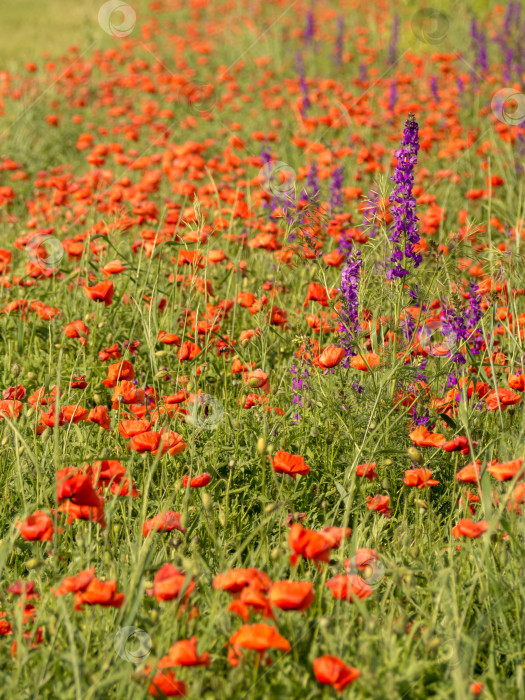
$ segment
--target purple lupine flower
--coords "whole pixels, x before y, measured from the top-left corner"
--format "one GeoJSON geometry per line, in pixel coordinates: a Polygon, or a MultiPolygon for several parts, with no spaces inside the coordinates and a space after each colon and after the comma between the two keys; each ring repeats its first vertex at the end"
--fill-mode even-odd
{"type": "Polygon", "coordinates": [[[337,36],[336,40],[335,47],[334,57],[336,65],[341,66],[343,62],[343,48],[344,26],[344,19],[342,15],[339,15],[337,21],[337,36]]]}
{"type": "Polygon", "coordinates": [[[307,13],[306,23],[306,27],[303,33],[303,37],[306,43],[311,43],[314,38],[315,34],[315,22],[313,13],[310,9],[307,13]]]}
{"type": "Polygon", "coordinates": [[[392,26],[389,46],[388,61],[390,65],[396,64],[397,56],[397,49],[399,37],[399,16],[395,13],[393,20],[392,26]]]}
{"type": "MultiPolygon", "coordinates": [[[[295,362],[289,370],[293,376],[292,386],[293,396],[293,404],[296,408],[294,419],[295,423],[299,422],[302,418],[297,409],[304,407],[303,401],[306,396],[306,392],[311,392],[312,388],[310,384],[310,373],[308,367],[310,363],[305,353],[301,353],[300,362],[298,366],[295,362]]],[[[311,340],[308,341],[310,353],[313,354],[313,344],[311,340]]]]}
{"type": "Polygon", "coordinates": [[[299,83],[303,99],[302,100],[301,108],[300,110],[301,116],[305,116],[307,110],[311,105],[308,95],[308,88],[305,77],[305,71],[304,64],[301,52],[299,50],[296,54],[296,65],[299,76],[299,83]]]}
{"type": "MultiPolygon", "coordinates": [[[[475,18],[472,18],[471,25],[470,24],[472,42],[471,43],[475,56],[475,66],[482,74],[488,70],[488,66],[487,47],[486,36],[482,29],[478,27],[475,18]]],[[[475,82],[477,78],[477,74],[476,70],[472,70],[472,77],[475,82]]]]}
{"type": "Polygon", "coordinates": [[[420,240],[418,218],[416,214],[416,201],[412,193],[414,181],[414,168],[417,163],[417,155],[419,150],[418,125],[413,114],[409,114],[404,130],[400,149],[395,152],[397,163],[392,179],[396,186],[389,199],[391,205],[391,212],[394,220],[389,233],[389,239],[392,244],[393,252],[390,259],[391,267],[387,266],[386,275],[387,279],[398,278],[408,275],[408,270],[403,267],[401,263],[412,260],[415,269],[421,264],[422,257],[413,250],[420,240]],[[402,239],[404,240],[404,251],[400,248],[399,244],[402,239]]]}
{"type": "Polygon", "coordinates": [[[465,85],[462,79],[458,75],[456,83],[457,85],[458,91],[460,94],[464,92],[465,86],[465,85]]]}
{"type": "Polygon", "coordinates": [[[390,85],[388,107],[389,111],[393,113],[397,102],[397,84],[395,80],[393,80],[390,85]]]}
{"type": "Polygon", "coordinates": [[[430,86],[431,92],[433,97],[436,102],[439,101],[438,86],[438,81],[436,76],[431,76],[430,81],[430,86]]]}
{"type": "Polygon", "coordinates": [[[365,63],[360,63],[359,66],[359,80],[362,82],[366,82],[368,79],[368,74],[367,67],[365,63]]]}
{"type": "Polygon", "coordinates": [[[359,280],[359,275],[362,265],[361,254],[360,250],[355,252],[351,251],[347,257],[346,263],[341,272],[341,285],[340,289],[343,298],[340,315],[341,321],[338,330],[341,335],[340,343],[346,354],[342,364],[346,368],[349,362],[349,358],[355,354],[352,343],[359,328],[358,318],[359,302],[358,296],[359,280]]]}
{"type": "Polygon", "coordinates": [[[330,210],[332,215],[341,211],[343,203],[341,190],[344,178],[344,171],[342,167],[337,167],[333,169],[330,186],[330,210]]]}
{"type": "Polygon", "coordinates": [[[307,178],[307,185],[305,193],[307,200],[314,199],[317,197],[320,191],[320,185],[318,172],[318,168],[316,162],[312,162],[309,167],[307,178]]]}

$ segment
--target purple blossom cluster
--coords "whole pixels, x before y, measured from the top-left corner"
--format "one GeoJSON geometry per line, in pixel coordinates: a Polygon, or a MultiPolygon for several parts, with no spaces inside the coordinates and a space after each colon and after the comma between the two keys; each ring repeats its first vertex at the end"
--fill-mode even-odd
{"type": "Polygon", "coordinates": [[[409,114],[404,130],[400,149],[395,152],[397,163],[392,180],[396,185],[390,197],[391,211],[394,220],[389,233],[389,239],[393,246],[393,252],[386,270],[386,279],[400,278],[408,274],[408,270],[400,263],[406,264],[411,259],[415,268],[419,267],[422,257],[414,251],[414,246],[420,242],[419,229],[419,222],[416,212],[416,201],[413,195],[414,175],[414,168],[417,163],[417,156],[419,149],[418,124],[413,114],[409,114]],[[404,240],[404,250],[399,244],[404,240]]]}
{"type": "Polygon", "coordinates": [[[361,254],[360,250],[355,252],[351,249],[347,256],[346,263],[342,270],[341,277],[341,285],[340,289],[343,298],[340,315],[341,321],[338,330],[341,335],[341,346],[345,351],[345,358],[343,361],[343,366],[348,366],[349,358],[355,354],[353,347],[353,340],[359,328],[358,318],[359,302],[358,296],[359,280],[359,276],[362,265],[361,254]]]}
{"type": "Polygon", "coordinates": [[[330,185],[330,210],[332,215],[339,213],[342,209],[343,204],[342,195],[342,187],[344,179],[344,171],[342,167],[335,167],[332,173],[330,185]]]}

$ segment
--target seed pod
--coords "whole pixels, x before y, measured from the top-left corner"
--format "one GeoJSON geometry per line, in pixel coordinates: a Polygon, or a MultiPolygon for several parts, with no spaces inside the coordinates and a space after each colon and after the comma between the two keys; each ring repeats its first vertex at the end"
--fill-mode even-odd
{"type": "Polygon", "coordinates": [[[202,503],[205,510],[209,512],[213,507],[213,501],[211,495],[206,492],[202,494],[202,503]]]}
{"type": "Polygon", "coordinates": [[[416,448],[412,446],[412,447],[408,448],[407,453],[411,460],[416,463],[421,465],[423,462],[423,457],[420,451],[416,448]]]}

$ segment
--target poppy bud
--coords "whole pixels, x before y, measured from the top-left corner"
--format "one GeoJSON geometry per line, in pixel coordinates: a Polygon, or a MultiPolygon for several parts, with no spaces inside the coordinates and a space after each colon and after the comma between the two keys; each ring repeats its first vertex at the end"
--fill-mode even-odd
{"type": "Polygon", "coordinates": [[[421,499],[416,498],[415,501],[415,502],[419,507],[419,508],[423,510],[427,510],[428,508],[428,503],[425,501],[421,499]]]}
{"type": "Polygon", "coordinates": [[[235,467],[235,459],[231,458],[228,464],[228,468],[231,470],[233,470],[235,467]]]}
{"type": "Polygon", "coordinates": [[[265,513],[271,513],[277,509],[278,508],[278,504],[274,503],[268,503],[265,507],[265,513]]]}
{"type": "Polygon", "coordinates": [[[384,478],[381,483],[382,488],[385,490],[389,490],[391,485],[391,483],[389,479],[388,478],[384,478]]]}
{"type": "Polygon", "coordinates": [[[272,550],[270,554],[272,560],[276,561],[275,560],[279,559],[282,553],[280,548],[278,546],[273,549],[272,550]]]}
{"type": "Polygon", "coordinates": [[[421,453],[418,449],[414,447],[410,447],[407,451],[408,455],[412,461],[418,464],[422,464],[423,462],[423,458],[421,453]]]}
{"type": "Polygon", "coordinates": [[[33,557],[25,562],[25,565],[27,569],[32,570],[36,569],[43,565],[44,563],[42,560],[36,557],[33,557]]]}
{"type": "Polygon", "coordinates": [[[61,348],[61,344],[59,343],[57,343],[53,346],[57,349],[60,349],[61,348]]]}
{"type": "Polygon", "coordinates": [[[155,379],[162,379],[168,376],[169,376],[169,374],[166,368],[161,368],[157,373],[156,372],[155,379]]]}
{"type": "Polygon", "coordinates": [[[258,440],[256,446],[257,451],[261,456],[265,453],[267,445],[265,438],[261,436],[258,440]]]}
{"type": "Polygon", "coordinates": [[[239,421],[235,419],[233,420],[232,421],[232,427],[235,429],[233,430],[240,431],[242,428],[242,423],[239,421]]]}
{"type": "Polygon", "coordinates": [[[256,388],[259,387],[259,381],[256,377],[252,377],[252,378],[248,380],[248,386],[252,388],[256,388]]]}
{"type": "Polygon", "coordinates": [[[155,356],[160,357],[166,356],[167,352],[166,350],[159,350],[155,352],[155,356]]]}
{"type": "Polygon", "coordinates": [[[52,431],[48,429],[45,429],[42,434],[42,438],[41,438],[43,443],[47,442],[50,439],[52,431]]]}
{"type": "Polygon", "coordinates": [[[111,332],[109,332],[106,337],[106,343],[110,344],[113,338],[113,336],[111,332]]]}
{"type": "Polygon", "coordinates": [[[245,338],[239,342],[243,348],[245,348],[249,345],[250,341],[250,339],[249,338],[245,338]]]}
{"type": "Polygon", "coordinates": [[[274,452],[275,447],[273,444],[269,444],[267,447],[267,454],[270,455],[274,452]]]}
{"type": "Polygon", "coordinates": [[[181,527],[185,530],[187,529],[188,521],[188,514],[187,512],[183,512],[180,519],[181,527]]]}
{"type": "Polygon", "coordinates": [[[206,511],[211,511],[211,510],[213,506],[213,501],[211,495],[206,492],[202,494],[202,502],[203,506],[206,511]]]}
{"type": "Polygon", "coordinates": [[[441,639],[438,637],[433,637],[435,638],[431,639],[427,646],[427,650],[430,652],[437,651],[439,648],[441,644],[441,639]]]}
{"type": "MultiPolygon", "coordinates": [[[[151,621],[155,623],[157,621],[158,617],[158,611],[154,608],[150,610],[148,614],[151,621]]],[[[151,586],[153,585],[152,583],[151,586]]]]}
{"type": "Polygon", "coordinates": [[[103,556],[103,560],[106,565],[108,565],[112,563],[112,557],[109,551],[105,551],[103,556]]]}
{"type": "Polygon", "coordinates": [[[195,386],[193,382],[191,381],[189,381],[186,388],[188,392],[192,392],[195,388],[195,386]]]}
{"type": "Polygon", "coordinates": [[[377,422],[374,421],[370,423],[370,430],[374,430],[377,426],[377,422]]]}
{"type": "Polygon", "coordinates": [[[16,363],[12,365],[11,370],[11,374],[13,378],[17,378],[20,375],[22,367],[17,363],[16,363]]]}
{"type": "Polygon", "coordinates": [[[8,438],[7,434],[2,440],[0,444],[2,445],[0,446],[5,446],[7,443],[9,438],[8,438]]]}
{"type": "Polygon", "coordinates": [[[221,508],[220,507],[218,518],[220,525],[224,528],[226,527],[227,521],[226,515],[225,511],[221,508]]]}
{"type": "Polygon", "coordinates": [[[102,321],[98,324],[98,328],[100,329],[104,327],[106,325],[104,321],[102,321]]]}
{"type": "Polygon", "coordinates": [[[27,378],[32,381],[32,380],[36,379],[36,375],[37,376],[34,372],[31,371],[27,373],[27,378]]]}

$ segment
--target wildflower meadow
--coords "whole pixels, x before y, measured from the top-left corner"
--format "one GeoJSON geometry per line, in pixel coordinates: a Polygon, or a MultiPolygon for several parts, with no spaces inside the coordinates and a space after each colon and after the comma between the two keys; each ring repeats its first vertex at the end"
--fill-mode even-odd
{"type": "Polygon", "coordinates": [[[336,698],[410,699],[525,698],[525,412],[525,179],[525,4],[514,2],[431,0],[430,6],[408,0],[155,0],[61,1],[8,0],[0,22],[0,616],[0,697],[87,700],[179,697],[248,700],[336,698]]]}

